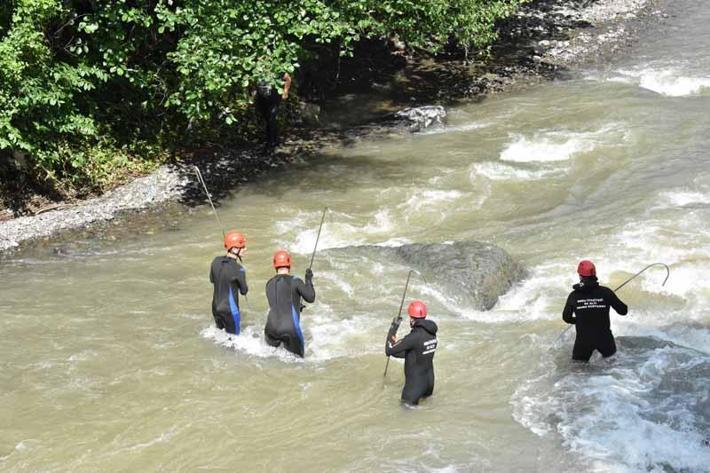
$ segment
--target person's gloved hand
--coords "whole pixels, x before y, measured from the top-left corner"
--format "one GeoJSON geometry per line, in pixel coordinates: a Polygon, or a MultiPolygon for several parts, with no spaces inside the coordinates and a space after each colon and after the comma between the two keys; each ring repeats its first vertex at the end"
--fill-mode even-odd
{"type": "Polygon", "coordinates": [[[305,278],[307,283],[309,283],[311,282],[313,277],[313,273],[311,269],[309,267],[305,272],[305,278]]]}
{"type": "Polygon", "coordinates": [[[401,321],[402,320],[398,317],[394,317],[392,321],[392,323],[388,332],[387,338],[393,342],[396,340],[396,334],[400,325],[401,321]]]}

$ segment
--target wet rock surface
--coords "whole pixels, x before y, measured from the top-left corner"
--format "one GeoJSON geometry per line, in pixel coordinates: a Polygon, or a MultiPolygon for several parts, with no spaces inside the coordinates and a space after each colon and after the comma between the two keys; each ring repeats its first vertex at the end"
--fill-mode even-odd
{"type": "Polygon", "coordinates": [[[434,125],[442,125],[447,115],[445,108],[439,105],[433,106],[410,107],[395,113],[395,119],[402,121],[412,131],[420,131],[434,125]]]}
{"type": "Polygon", "coordinates": [[[380,261],[388,261],[402,264],[417,271],[431,284],[445,292],[447,297],[466,307],[472,307],[478,310],[490,310],[496,303],[499,297],[507,292],[515,282],[521,280],[525,275],[525,270],[504,250],[496,245],[474,241],[461,241],[450,244],[409,244],[397,247],[386,247],[369,245],[325,250],[323,255],[357,255],[380,261]]]}

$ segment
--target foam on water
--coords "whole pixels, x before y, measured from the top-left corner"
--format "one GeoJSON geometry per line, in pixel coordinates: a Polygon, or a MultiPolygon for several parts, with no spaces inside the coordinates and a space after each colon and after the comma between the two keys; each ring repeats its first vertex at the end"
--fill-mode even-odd
{"type": "Polygon", "coordinates": [[[514,133],[510,135],[512,140],[501,152],[500,159],[504,161],[523,163],[534,162],[548,162],[567,161],[576,155],[592,151],[602,143],[612,143],[621,128],[618,124],[610,124],[595,131],[547,130],[540,131],[531,136],[514,133]]]}
{"type": "Polygon", "coordinates": [[[643,290],[658,292],[668,296],[676,296],[684,301],[683,311],[666,311],[655,318],[663,322],[674,320],[701,320],[707,313],[705,309],[710,301],[710,287],[707,283],[707,267],[710,262],[710,229],[707,224],[710,219],[710,193],[703,187],[701,175],[697,179],[692,188],[685,187],[662,191],[650,205],[647,214],[643,220],[627,223],[624,228],[615,235],[613,244],[618,260],[641,267],[656,261],[661,261],[671,266],[671,274],[665,286],[660,289],[659,284],[664,276],[662,270],[647,272],[638,282],[643,290]]]}
{"type": "Polygon", "coordinates": [[[370,314],[354,312],[350,314],[350,318],[340,319],[334,316],[331,308],[327,306],[309,319],[309,331],[311,335],[311,340],[307,345],[313,361],[322,361],[344,357],[355,357],[370,353],[381,353],[383,340],[375,339],[371,336],[371,328],[376,327],[385,330],[388,319],[378,320],[376,314],[370,314]]]}
{"type": "MultiPolygon", "coordinates": [[[[682,297],[688,301],[690,307],[697,308],[707,306],[710,296],[710,288],[706,281],[707,266],[710,261],[710,229],[707,224],[710,214],[710,207],[706,204],[710,199],[710,193],[693,191],[682,189],[661,192],[650,210],[648,219],[630,224],[615,236],[618,242],[620,257],[627,261],[637,261],[640,265],[645,262],[654,262],[662,255],[661,261],[671,265],[671,275],[662,292],[682,297]],[[692,211],[688,211],[684,206],[693,205],[692,211]]],[[[640,281],[644,290],[649,290],[653,284],[648,277],[640,281]]],[[[691,311],[686,315],[692,317],[692,313],[697,311],[691,311]]]]}
{"type": "MultiPolygon", "coordinates": [[[[453,465],[449,465],[441,468],[434,468],[418,467],[420,468],[405,467],[395,470],[402,473],[422,472],[431,473],[460,473],[464,471],[468,471],[465,467],[462,469],[453,465]]],[[[414,409],[419,408],[419,406],[407,406],[414,409]]]]}
{"type": "MultiPolygon", "coordinates": [[[[395,223],[389,209],[381,208],[363,225],[359,225],[354,217],[346,214],[331,211],[324,224],[319,243],[319,249],[338,248],[369,243],[373,238],[380,237],[386,240],[391,240],[391,234],[395,229],[395,223]]],[[[316,241],[321,216],[320,212],[300,212],[296,216],[275,222],[278,233],[282,236],[279,240],[280,245],[292,252],[299,254],[308,254],[312,252],[316,241]]]]}
{"type": "Polygon", "coordinates": [[[491,124],[487,123],[472,122],[458,125],[454,125],[441,127],[436,127],[423,130],[418,134],[427,135],[445,134],[454,133],[458,133],[476,130],[488,127],[491,124]]]}
{"type": "Polygon", "coordinates": [[[471,168],[470,175],[471,180],[481,177],[496,181],[531,181],[563,176],[567,171],[568,167],[555,167],[532,169],[509,165],[504,163],[487,161],[483,162],[474,163],[471,168]]]}
{"type": "Polygon", "coordinates": [[[637,337],[619,337],[620,353],[610,360],[593,360],[590,365],[574,365],[567,361],[557,363],[550,361],[544,362],[544,374],[522,385],[513,396],[514,418],[539,436],[559,435],[566,447],[588,458],[595,467],[616,471],[680,471],[697,472],[710,471],[710,449],[707,445],[710,425],[710,401],[707,396],[707,380],[710,375],[710,357],[686,348],[653,339],[637,337]]]}
{"type": "Polygon", "coordinates": [[[414,243],[411,239],[404,237],[396,237],[380,242],[374,243],[375,246],[390,247],[396,247],[404,245],[414,243]]]}
{"type": "Polygon", "coordinates": [[[305,336],[306,354],[305,358],[297,357],[281,347],[272,347],[264,341],[263,326],[244,326],[239,335],[232,335],[211,325],[200,332],[203,337],[219,345],[235,350],[239,356],[244,355],[259,358],[271,358],[290,363],[317,363],[343,357],[358,356],[367,353],[380,353],[382,349],[379,343],[374,343],[369,331],[374,327],[380,329],[386,326],[386,322],[373,313],[361,313],[355,310],[346,318],[335,313],[333,307],[321,302],[307,307],[302,314],[301,328],[305,336]]]}
{"type": "Polygon", "coordinates": [[[660,197],[661,197],[658,207],[664,208],[671,207],[678,207],[702,205],[706,205],[710,204],[710,192],[704,192],[692,190],[679,190],[677,191],[670,191],[661,193],[660,197]]]}
{"type": "Polygon", "coordinates": [[[636,85],[644,89],[652,91],[665,96],[674,97],[692,96],[710,93],[710,77],[702,77],[685,75],[685,73],[675,68],[664,68],[660,69],[652,68],[641,68],[643,69],[620,70],[616,72],[619,74],[608,78],[609,81],[626,83],[636,85]]]}
{"type": "Polygon", "coordinates": [[[404,203],[397,207],[409,212],[419,212],[423,210],[427,210],[436,209],[437,206],[441,205],[445,206],[465,196],[463,192],[455,190],[426,190],[412,194],[404,203]]]}
{"type": "Polygon", "coordinates": [[[617,145],[621,142],[628,140],[628,132],[621,123],[610,123],[596,130],[590,131],[556,130],[545,130],[539,131],[530,136],[514,133],[510,135],[512,141],[501,151],[500,160],[519,163],[551,163],[563,161],[568,161],[577,155],[590,152],[602,145],[617,145]]]}
{"type": "Polygon", "coordinates": [[[665,323],[659,321],[654,325],[649,324],[648,319],[659,317],[659,314],[646,311],[642,311],[635,314],[634,318],[629,318],[624,325],[620,326],[616,333],[619,335],[629,335],[646,337],[669,341],[675,344],[684,346],[705,354],[710,356],[710,328],[704,325],[690,321],[687,323],[680,323],[670,320],[665,323]]]}
{"type": "MultiPolygon", "coordinates": [[[[499,158],[504,161],[519,162],[536,162],[565,161],[570,159],[574,154],[591,151],[595,148],[592,143],[573,138],[567,136],[565,140],[554,140],[550,133],[545,136],[537,136],[530,138],[517,134],[513,136],[513,142],[506,146],[499,158]]],[[[560,138],[559,133],[557,136],[553,138],[560,138]]]]}
{"type": "Polygon", "coordinates": [[[374,221],[370,221],[365,225],[362,228],[365,233],[372,234],[389,234],[395,227],[392,215],[388,209],[381,208],[376,211],[374,217],[374,221]]]}
{"type": "Polygon", "coordinates": [[[549,289],[560,286],[561,275],[569,272],[568,263],[559,261],[545,263],[530,269],[528,277],[505,294],[500,297],[498,303],[494,308],[496,321],[503,315],[508,314],[507,319],[524,320],[542,320],[559,318],[561,313],[559,302],[564,300],[566,296],[565,288],[557,292],[549,289]]]}
{"type": "Polygon", "coordinates": [[[517,284],[506,293],[500,297],[496,305],[490,310],[482,310],[472,307],[469,300],[452,295],[452,291],[448,288],[434,284],[424,285],[419,290],[420,294],[428,298],[430,305],[436,304],[440,305],[444,312],[457,319],[463,319],[486,323],[502,324],[540,319],[549,319],[553,314],[548,310],[550,302],[548,291],[540,291],[539,286],[544,285],[546,290],[551,283],[546,279],[530,278],[517,284]],[[539,292],[535,293],[536,287],[539,292]]]}
{"type": "Polygon", "coordinates": [[[264,340],[263,335],[263,328],[253,326],[243,327],[239,335],[232,335],[211,325],[201,331],[201,335],[219,345],[233,349],[240,354],[261,358],[275,358],[285,362],[298,363],[304,360],[281,348],[270,347],[264,340]]]}
{"type": "Polygon", "coordinates": [[[478,208],[485,200],[485,196],[480,193],[473,193],[463,192],[456,190],[444,190],[434,189],[415,192],[405,201],[397,206],[397,214],[404,216],[404,222],[408,227],[411,222],[424,222],[428,229],[441,223],[451,216],[450,211],[463,208],[469,209],[478,208]]]}

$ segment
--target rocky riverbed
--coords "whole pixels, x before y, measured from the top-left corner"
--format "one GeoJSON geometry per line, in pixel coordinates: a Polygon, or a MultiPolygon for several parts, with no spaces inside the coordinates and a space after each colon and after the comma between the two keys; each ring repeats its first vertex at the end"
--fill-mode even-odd
{"type": "Polygon", "coordinates": [[[651,18],[662,17],[653,0],[543,0],[530,3],[501,27],[501,38],[492,49],[492,58],[480,62],[442,61],[434,64],[416,63],[409,65],[410,77],[421,78],[399,88],[399,92],[411,93],[414,106],[402,106],[400,113],[389,113],[376,120],[344,129],[321,127],[292,130],[287,140],[275,153],[264,155],[255,148],[220,152],[204,159],[180,162],[163,166],[151,175],[139,178],[104,195],[74,204],[61,204],[55,209],[31,216],[25,216],[0,222],[0,253],[20,247],[29,240],[54,237],[68,230],[81,228],[144,209],[154,208],[166,202],[178,202],[188,205],[202,204],[205,199],[196,179],[193,165],[199,166],[210,189],[217,199],[239,184],[271,169],[308,155],[329,144],[372,138],[394,132],[406,133],[442,123],[447,113],[441,105],[429,106],[434,102],[446,104],[455,101],[505,90],[517,84],[524,84],[564,74],[567,68],[585,62],[602,60],[622,48],[632,40],[636,31],[651,18]]]}

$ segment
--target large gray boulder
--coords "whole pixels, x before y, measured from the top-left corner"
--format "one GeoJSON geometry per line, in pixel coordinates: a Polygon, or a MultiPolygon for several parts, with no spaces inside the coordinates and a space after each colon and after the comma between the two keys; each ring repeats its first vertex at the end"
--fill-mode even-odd
{"type": "Polygon", "coordinates": [[[359,246],[327,250],[323,253],[335,255],[342,252],[352,255],[359,255],[379,261],[390,261],[402,264],[421,273],[428,282],[447,292],[447,296],[462,304],[481,310],[489,310],[495,305],[499,297],[508,291],[512,284],[525,276],[525,271],[506,251],[496,245],[474,241],[461,241],[449,244],[442,243],[428,244],[409,244],[397,247],[359,246]]]}

